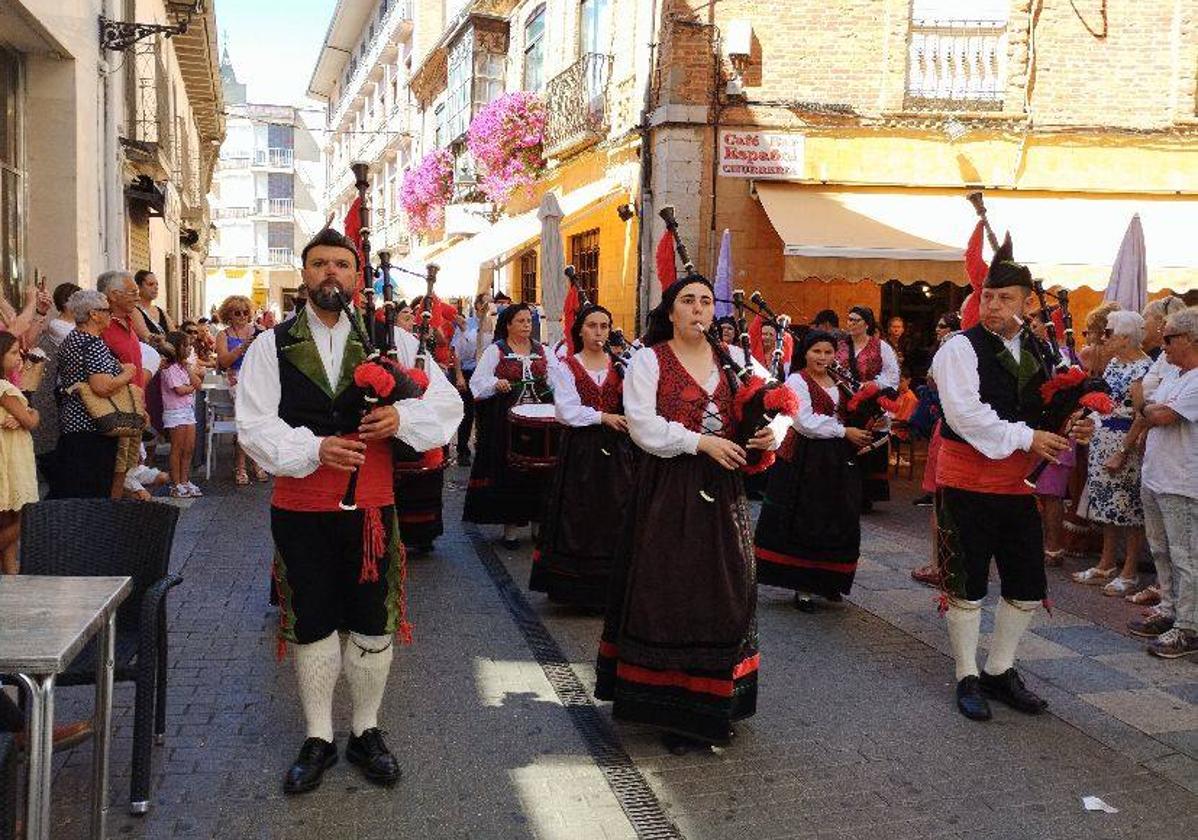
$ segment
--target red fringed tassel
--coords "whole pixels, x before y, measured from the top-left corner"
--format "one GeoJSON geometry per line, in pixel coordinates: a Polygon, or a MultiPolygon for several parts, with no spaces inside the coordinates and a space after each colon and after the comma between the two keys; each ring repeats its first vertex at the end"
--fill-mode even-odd
{"type": "Polygon", "coordinates": [[[278,636],[277,641],[275,654],[277,662],[282,662],[286,655],[286,641],[282,636],[278,636]]]}
{"type": "Polygon", "coordinates": [[[375,582],[379,580],[378,562],[386,550],[386,536],[379,508],[370,508],[365,511],[363,525],[363,551],[362,564],[359,583],[375,582]]]}
{"type": "Polygon", "coordinates": [[[1050,617],[1051,617],[1053,609],[1055,605],[1051,598],[1046,596],[1042,601],[1042,605],[1050,617]]]}
{"type": "Polygon", "coordinates": [[[396,631],[396,636],[399,642],[404,645],[411,645],[413,641],[413,628],[407,618],[406,599],[406,583],[407,575],[406,552],[401,542],[398,549],[398,557],[400,581],[399,589],[397,594],[399,619],[396,631]]]}
{"type": "Polygon", "coordinates": [[[938,615],[942,617],[946,615],[949,609],[950,603],[947,593],[941,592],[936,600],[938,615]]]}

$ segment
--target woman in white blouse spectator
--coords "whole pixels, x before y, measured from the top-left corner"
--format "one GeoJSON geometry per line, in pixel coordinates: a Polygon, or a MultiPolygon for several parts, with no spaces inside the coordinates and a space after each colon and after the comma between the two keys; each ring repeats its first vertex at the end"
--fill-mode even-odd
{"type": "MultiPolygon", "coordinates": [[[[859,305],[851,308],[845,318],[847,340],[838,347],[836,361],[843,368],[848,370],[862,384],[873,381],[883,388],[899,388],[900,370],[898,359],[893,348],[879,337],[876,318],[871,308],[859,305]]],[[[889,463],[889,444],[870,451],[859,459],[863,489],[861,498],[862,511],[870,511],[874,502],[890,500],[888,477],[889,463]]]]}

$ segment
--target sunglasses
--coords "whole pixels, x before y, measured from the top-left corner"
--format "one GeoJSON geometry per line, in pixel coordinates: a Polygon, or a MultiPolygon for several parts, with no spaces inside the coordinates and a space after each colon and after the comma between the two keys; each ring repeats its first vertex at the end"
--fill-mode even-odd
{"type": "Polygon", "coordinates": [[[111,307],[98,307],[92,310],[94,312],[111,313],[111,307]]]}

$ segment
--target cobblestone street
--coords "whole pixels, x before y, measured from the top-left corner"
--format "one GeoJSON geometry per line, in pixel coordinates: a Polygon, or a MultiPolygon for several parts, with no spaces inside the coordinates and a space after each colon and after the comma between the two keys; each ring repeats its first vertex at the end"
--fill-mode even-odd
{"type": "MultiPolygon", "coordinates": [[[[918,532],[896,524],[921,515],[900,499],[865,520],[864,562],[849,603],[811,616],[795,612],[782,589],[760,591],[762,685],[757,716],[739,726],[735,745],[714,754],[673,757],[650,731],[614,724],[615,732],[667,818],[686,838],[920,838],[1188,838],[1198,817],[1198,672],[1193,662],[1152,660],[1129,638],[1062,611],[1041,616],[1021,652],[1031,685],[1050,699],[1052,714],[1030,719],[1001,708],[985,726],[962,720],[951,702],[952,669],[932,592],[911,582],[906,572],[925,552],[918,532]],[[1098,795],[1120,813],[1085,813],[1080,797],[1098,795]]],[[[410,562],[410,589],[416,644],[398,653],[381,719],[406,774],[391,792],[371,787],[344,761],[329,772],[319,792],[285,799],[280,779],[304,735],[291,664],[274,661],[274,610],[267,606],[267,487],[237,489],[222,483],[183,512],[172,565],[186,578],[171,599],[171,657],[167,743],[156,750],[153,807],[145,818],[126,816],[132,706],[129,687],[117,688],[109,836],[156,838],[264,838],[308,835],[365,838],[623,838],[637,835],[589,743],[531,651],[496,580],[505,568],[589,692],[600,619],[560,609],[526,592],[529,551],[501,552],[488,574],[491,537],[457,523],[464,474],[458,472],[447,492],[447,527],[433,555],[410,562]]],[[[54,788],[55,838],[84,837],[89,748],[85,745],[61,757],[54,788]]],[[[59,720],[88,712],[88,690],[63,689],[59,720]]],[[[347,697],[339,696],[338,740],[345,745],[347,697]]],[[[613,726],[606,703],[597,712],[605,728],[613,726]]]]}

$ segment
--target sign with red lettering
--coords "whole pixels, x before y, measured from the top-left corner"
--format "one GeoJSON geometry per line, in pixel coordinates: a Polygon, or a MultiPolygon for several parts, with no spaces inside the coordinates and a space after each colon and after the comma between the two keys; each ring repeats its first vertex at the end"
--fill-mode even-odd
{"type": "Polygon", "coordinates": [[[766,132],[722,129],[719,138],[719,174],[724,177],[787,180],[802,180],[804,173],[804,136],[796,133],[766,132]]]}

